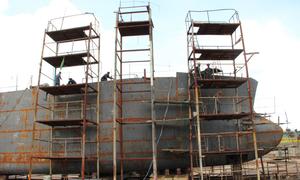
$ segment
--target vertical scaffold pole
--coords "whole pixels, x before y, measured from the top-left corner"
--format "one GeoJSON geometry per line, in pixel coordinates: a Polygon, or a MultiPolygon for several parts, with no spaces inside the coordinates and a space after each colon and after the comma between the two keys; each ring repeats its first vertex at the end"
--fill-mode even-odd
{"type": "Polygon", "coordinates": [[[45,29],[44,33],[42,49],[40,60],[39,68],[38,83],[36,90],[37,91],[33,94],[35,95],[34,98],[34,117],[33,124],[32,137],[31,150],[30,159],[29,172],[28,179],[31,180],[32,175],[33,161],[34,147],[35,133],[36,129],[37,113],[38,106],[39,88],[41,79],[42,65],[44,52],[46,36],[46,32],[47,30],[45,29]]]}
{"type": "Polygon", "coordinates": [[[81,176],[82,180],[86,179],[85,178],[85,168],[86,150],[86,137],[87,119],[87,102],[88,84],[89,73],[90,59],[90,44],[91,38],[92,24],[90,24],[89,29],[88,42],[87,53],[88,51],[87,58],[86,68],[85,75],[85,85],[84,92],[83,111],[83,117],[82,136],[82,147],[81,154],[82,152],[81,167],[81,176]]]}
{"type": "MultiPolygon", "coordinates": [[[[190,170],[189,175],[191,180],[193,180],[194,179],[193,174],[193,139],[193,118],[192,114],[191,97],[191,90],[190,92],[191,83],[192,77],[191,79],[192,74],[189,72],[191,72],[189,64],[189,59],[187,60],[188,72],[188,93],[189,111],[189,150],[190,170]]],[[[187,34],[187,57],[189,57],[189,35],[187,34]]],[[[190,33],[189,32],[189,27],[188,22],[186,22],[187,33],[190,33]]],[[[189,15],[188,13],[187,17],[188,19],[188,15],[189,15]]],[[[185,20],[187,21],[187,19],[185,20]]]]}
{"type": "MultiPolygon", "coordinates": [[[[192,115],[191,98],[191,94],[189,89],[188,91],[188,101],[190,102],[189,107],[189,153],[190,165],[189,169],[190,167],[190,179],[192,180],[194,179],[193,174],[193,142],[192,144],[193,138],[193,119],[192,115]]],[[[188,87],[192,86],[191,85],[191,75],[189,72],[188,77],[188,87]]],[[[188,64],[189,66],[189,63],[188,64]]]]}
{"type": "Polygon", "coordinates": [[[100,54],[100,36],[99,34],[98,45],[98,57],[97,74],[97,111],[96,109],[97,117],[97,139],[96,137],[97,145],[97,180],[99,180],[100,176],[100,77],[99,79],[100,73],[100,61],[101,63],[100,54]]]}
{"type": "MultiPolygon", "coordinates": [[[[196,116],[197,132],[198,150],[199,162],[200,174],[200,178],[203,179],[203,169],[202,154],[202,150],[201,133],[201,129],[200,116],[199,97],[201,96],[200,93],[198,84],[197,79],[196,68],[196,62],[195,47],[195,43],[194,24],[192,19],[191,22],[191,26],[192,33],[191,31],[192,49],[193,61],[194,75],[194,92],[195,100],[196,116]]],[[[187,35],[189,34],[189,30],[188,29],[187,35]]],[[[189,59],[188,60],[189,62],[189,59]]]]}
{"type": "Polygon", "coordinates": [[[250,116],[252,124],[252,129],[253,143],[255,156],[256,168],[257,179],[260,180],[259,163],[258,151],[257,144],[256,129],[254,119],[253,104],[252,100],[251,87],[251,83],[249,78],[248,65],[247,65],[248,63],[246,54],[245,50],[245,46],[243,34],[241,22],[240,23],[240,27],[243,50],[243,53],[245,65],[246,70],[247,82],[248,87],[247,88],[249,100],[249,104],[250,116]]]}
{"type": "Polygon", "coordinates": [[[155,98],[154,76],[154,66],[153,47],[153,30],[151,12],[150,5],[148,5],[149,17],[149,23],[150,21],[149,28],[149,37],[150,55],[150,71],[151,95],[151,106],[152,132],[152,150],[153,170],[153,174],[154,180],[157,180],[157,153],[156,134],[156,127],[155,118],[156,120],[155,113],[155,108],[154,104],[155,98]]]}
{"type": "Polygon", "coordinates": [[[114,71],[114,85],[113,96],[114,100],[113,109],[113,146],[113,180],[116,180],[117,178],[117,159],[116,144],[117,138],[116,140],[117,132],[116,134],[117,128],[117,53],[118,33],[118,21],[119,15],[117,11],[116,15],[116,19],[115,36],[115,54],[114,71]]]}

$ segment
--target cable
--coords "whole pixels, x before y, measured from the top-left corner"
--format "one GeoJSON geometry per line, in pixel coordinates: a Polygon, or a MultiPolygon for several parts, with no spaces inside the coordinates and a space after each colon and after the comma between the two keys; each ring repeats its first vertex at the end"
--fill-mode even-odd
{"type": "MultiPolygon", "coordinates": [[[[164,121],[165,122],[167,114],[169,107],[170,92],[172,87],[173,81],[171,80],[169,89],[167,99],[167,103],[168,101],[167,105],[163,118],[163,123],[164,121]]],[[[163,124],[161,128],[159,136],[158,136],[156,144],[158,145],[160,141],[160,139],[162,135],[164,127],[164,123],[163,124]]],[[[144,180],[146,179],[150,172],[151,168],[153,164],[153,159],[150,164],[146,174],[143,179],[144,180]]]]}

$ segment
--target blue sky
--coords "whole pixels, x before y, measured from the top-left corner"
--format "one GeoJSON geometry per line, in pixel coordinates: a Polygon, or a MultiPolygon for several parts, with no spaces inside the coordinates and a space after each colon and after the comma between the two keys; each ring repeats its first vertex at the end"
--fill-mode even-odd
{"type": "MultiPolygon", "coordinates": [[[[300,1],[294,0],[253,0],[249,1],[241,0],[228,0],[224,1],[220,0],[172,0],[174,1],[166,0],[152,0],[153,17],[156,27],[160,29],[156,31],[162,31],[170,27],[184,26],[184,18],[188,10],[201,10],[214,9],[233,8],[238,11],[242,20],[245,19],[253,20],[263,22],[271,19],[275,19],[287,27],[287,31],[293,36],[300,37],[300,26],[299,22],[300,12],[300,1]]],[[[90,0],[86,1],[78,0],[70,0],[81,12],[93,12],[100,19],[101,23],[106,30],[113,27],[115,23],[115,17],[113,11],[115,11],[120,3],[120,0],[109,1],[99,0],[90,0]]],[[[41,1],[35,0],[28,0],[24,1],[16,0],[9,0],[8,8],[4,12],[4,14],[12,16],[18,14],[32,13],[40,8],[49,4],[52,0],[45,0],[41,1]]],[[[142,1],[122,1],[124,5],[133,2],[138,3],[142,1]]]]}
{"type": "MultiPolygon", "coordinates": [[[[161,68],[170,71],[186,71],[186,49],[185,24],[184,19],[188,10],[199,10],[233,8],[238,11],[243,27],[247,50],[261,52],[250,63],[250,75],[259,81],[256,101],[267,99],[266,103],[270,108],[266,112],[273,112],[273,100],[276,96],[276,111],[274,115],[274,122],[279,114],[285,120],[284,113],[286,111],[292,123],[289,127],[300,129],[300,122],[298,122],[298,108],[300,85],[297,84],[299,75],[298,71],[300,64],[298,52],[300,45],[300,1],[294,0],[253,0],[249,1],[241,0],[180,0],[151,0],[151,6],[153,11],[154,31],[154,49],[156,70],[161,68]]],[[[0,0],[0,17],[1,25],[0,34],[1,41],[0,48],[5,53],[1,59],[2,65],[0,75],[0,88],[7,85],[14,86],[17,75],[19,89],[27,87],[29,79],[33,75],[33,85],[36,81],[43,32],[49,19],[80,12],[93,12],[100,21],[101,25],[102,43],[103,50],[101,54],[105,70],[113,71],[113,62],[115,14],[113,12],[118,8],[120,1],[88,0],[9,0],[0,0]],[[14,71],[3,69],[3,67],[14,67],[14,71]],[[15,66],[16,62],[20,66],[15,66]]],[[[131,5],[133,1],[123,1],[123,3],[131,5]]]]}
{"type": "MultiPolygon", "coordinates": [[[[166,0],[152,0],[152,9],[157,13],[152,15],[162,20],[166,21],[174,19],[178,20],[183,18],[185,14],[188,10],[201,10],[212,9],[233,8],[239,11],[242,19],[245,18],[260,20],[270,19],[274,18],[282,21],[285,25],[290,26],[291,33],[296,33],[300,31],[300,26],[298,22],[300,15],[299,6],[300,8],[300,1],[294,0],[253,0],[249,1],[241,0],[228,0],[224,1],[218,0],[172,0],[174,1],[166,0]]],[[[99,18],[112,19],[103,21],[102,22],[104,26],[111,26],[114,22],[114,18],[113,11],[116,10],[120,2],[119,0],[112,1],[96,0],[90,0],[86,1],[78,0],[70,0],[78,8],[84,12],[94,12],[99,18]]],[[[28,0],[24,1],[16,0],[9,0],[9,7],[3,12],[7,15],[13,15],[23,13],[30,13],[35,11],[41,7],[49,4],[50,0],[45,0],[41,1],[35,0],[28,0]]],[[[127,2],[135,2],[133,1],[123,1],[125,5],[127,2]]]]}

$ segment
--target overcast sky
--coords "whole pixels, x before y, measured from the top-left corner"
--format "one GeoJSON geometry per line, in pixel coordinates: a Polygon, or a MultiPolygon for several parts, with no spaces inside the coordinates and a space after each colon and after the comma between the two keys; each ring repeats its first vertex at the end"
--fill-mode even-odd
{"type": "MultiPolygon", "coordinates": [[[[250,62],[250,76],[259,81],[256,99],[256,111],[264,113],[273,113],[272,121],[277,121],[277,116],[281,116],[281,121],[286,121],[285,111],[290,122],[289,128],[300,129],[300,121],[297,113],[300,101],[299,94],[299,75],[298,71],[300,63],[298,52],[300,47],[300,26],[299,22],[300,16],[300,1],[292,0],[254,0],[250,1],[232,0],[221,1],[213,0],[187,0],[183,1],[175,0],[151,0],[151,6],[153,11],[154,31],[154,50],[156,71],[164,75],[168,72],[174,76],[177,71],[186,72],[186,47],[185,24],[184,19],[188,10],[199,10],[231,8],[238,10],[242,22],[247,52],[260,52],[250,62]],[[274,110],[274,96],[276,108],[274,110]]],[[[114,11],[118,8],[120,1],[90,0],[86,1],[78,0],[28,0],[24,1],[16,0],[0,0],[0,40],[1,63],[0,76],[0,91],[14,90],[17,82],[19,90],[29,86],[31,77],[33,77],[33,85],[37,83],[38,67],[40,57],[43,33],[49,19],[81,12],[93,12],[100,21],[101,25],[101,57],[103,65],[102,71],[113,71],[114,52],[114,34],[115,16],[114,11]]],[[[129,1],[123,1],[124,5],[129,1]]]]}

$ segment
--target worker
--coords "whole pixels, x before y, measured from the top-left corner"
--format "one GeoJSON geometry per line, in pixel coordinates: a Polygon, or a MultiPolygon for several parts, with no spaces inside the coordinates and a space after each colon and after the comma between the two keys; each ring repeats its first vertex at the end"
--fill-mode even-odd
{"type": "Polygon", "coordinates": [[[190,86],[193,87],[195,83],[195,79],[198,80],[199,80],[200,76],[200,63],[198,63],[195,68],[190,70],[191,84],[190,86]]]}
{"type": "Polygon", "coordinates": [[[114,79],[110,76],[110,72],[108,72],[101,77],[101,81],[107,81],[107,79],[114,79]]]}
{"type": "Polygon", "coordinates": [[[61,72],[59,72],[55,77],[55,78],[54,82],[55,86],[60,86],[60,80],[62,80],[61,76],[61,72]]]}
{"type": "Polygon", "coordinates": [[[215,102],[215,111],[214,109],[215,114],[219,114],[221,111],[221,102],[222,98],[224,95],[222,90],[218,90],[213,97],[215,102]]]}
{"type": "Polygon", "coordinates": [[[210,64],[207,64],[207,68],[203,71],[204,77],[204,79],[211,79],[213,74],[213,70],[214,69],[210,68],[210,64]]]}
{"type": "Polygon", "coordinates": [[[76,81],[74,79],[70,78],[69,79],[69,80],[67,84],[69,85],[76,84],[76,81]]]}
{"type": "Polygon", "coordinates": [[[191,73],[195,72],[195,74],[198,78],[200,76],[199,71],[200,73],[200,63],[198,63],[196,67],[190,71],[191,73]]]}
{"type": "Polygon", "coordinates": [[[195,68],[195,73],[196,77],[200,77],[200,64],[199,62],[195,68]]]}

